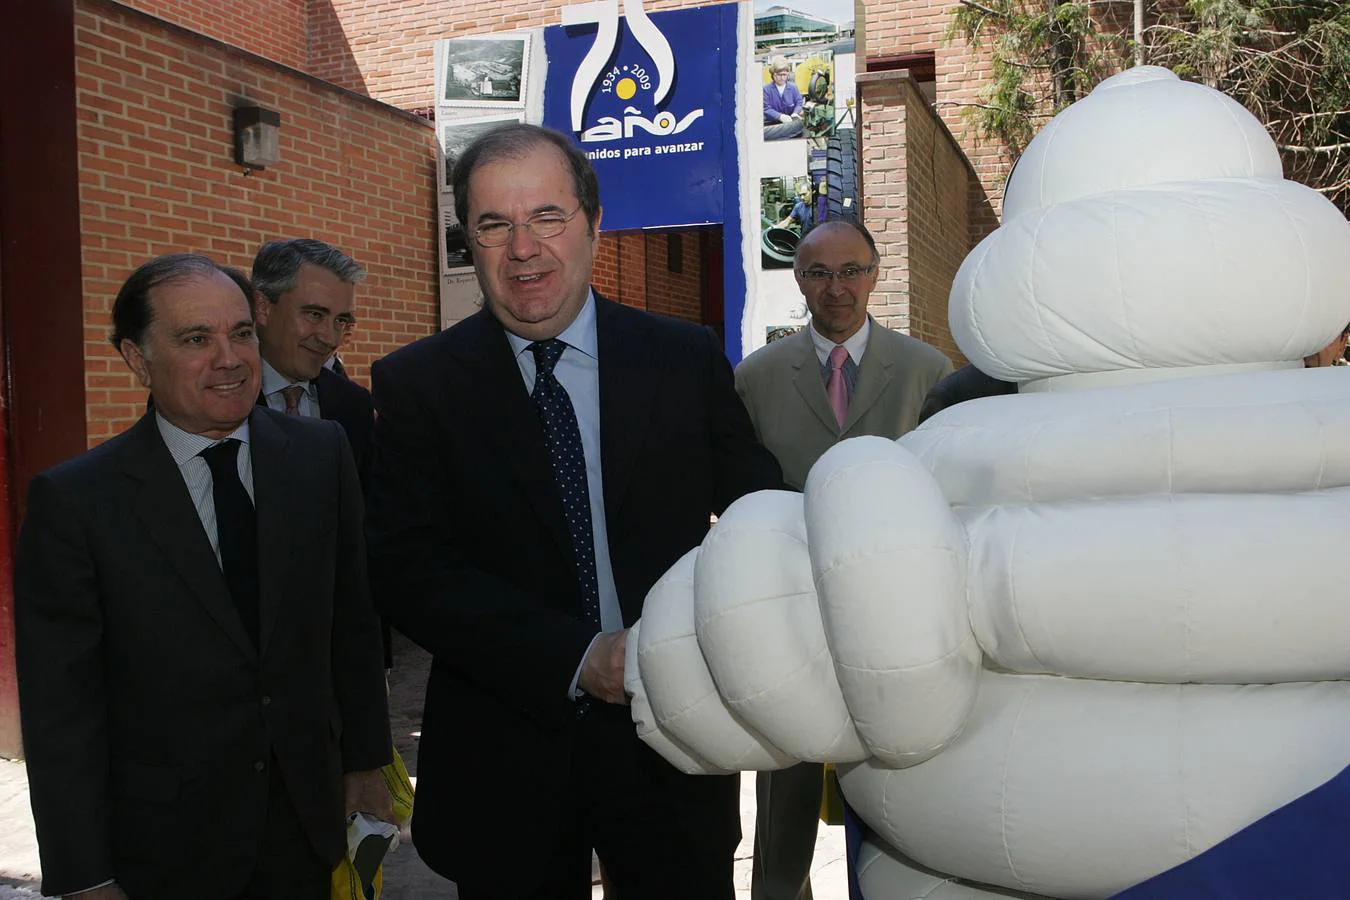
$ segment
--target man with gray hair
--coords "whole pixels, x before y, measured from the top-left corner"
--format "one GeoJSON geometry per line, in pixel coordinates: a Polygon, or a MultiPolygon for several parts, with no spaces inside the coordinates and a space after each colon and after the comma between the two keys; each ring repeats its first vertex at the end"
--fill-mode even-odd
{"type": "MultiPolygon", "coordinates": [[[[354,302],[355,286],[366,278],[366,272],[354,259],[327,243],[312,239],[288,239],[265,242],[255,257],[252,270],[254,312],[261,359],[261,388],[258,402],[285,414],[327,419],[339,423],[348,437],[363,489],[367,482],[375,410],[370,392],[327,365],[355,325],[354,302]]],[[[381,626],[385,670],[393,668],[392,635],[387,623],[381,626]]]]}
{"type": "Polygon", "coordinates": [[[373,405],[369,391],[324,366],[355,324],[354,307],[355,286],[365,278],[367,272],[349,256],[329,244],[311,238],[267,241],[256,255],[252,268],[254,316],[258,327],[262,365],[262,384],[259,402],[287,414],[327,419],[338,422],[346,433],[364,483],[373,424],[373,405]]]}

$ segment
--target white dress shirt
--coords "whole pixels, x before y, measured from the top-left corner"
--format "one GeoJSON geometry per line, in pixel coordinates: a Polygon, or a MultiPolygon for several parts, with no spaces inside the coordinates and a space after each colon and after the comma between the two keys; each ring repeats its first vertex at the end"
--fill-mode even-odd
{"type": "MultiPolygon", "coordinates": [[[[849,356],[855,364],[860,364],[867,347],[870,335],[871,320],[869,316],[864,319],[862,326],[849,338],[843,342],[842,346],[849,352],[849,356]]],[[[807,326],[819,361],[822,366],[827,365],[830,354],[836,344],[825,337],[816,329],[813,323],[807,326]]]]}
{"type": "MultiPolygon", "coordinates": [[[[212,477],[207,463],[198,453],[221,442],[219,440],[187,432],[170,423],[160,414],[156,412],[156,422],[162,437],[187,486],[199,518],[206,532],[218,562],[221,560],[214,504],[212,477]]],[[[254,500],[254,490],[249,449],[249,425],[246,421],[227,437],[240,441],[238,452],[238,473],[250,500],[254,500]]]]}

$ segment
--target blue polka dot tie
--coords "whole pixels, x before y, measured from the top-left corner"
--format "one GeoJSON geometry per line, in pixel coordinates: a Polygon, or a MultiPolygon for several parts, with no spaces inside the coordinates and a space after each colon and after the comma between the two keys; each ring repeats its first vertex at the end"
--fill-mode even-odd
{"type": "Polygon", "coordinates": [[[554,338],[528,345],[534,356],[536,368],[535,384],[531,398],[544,430],[546,444],[561,497],[582,595],[582,616],[585,621],[600,625],[598,580],[595,561],[592,522],[584,453],[575,411],[569,396],[554,374],[554,369],[567,346],[563,341],[554,338]]]}

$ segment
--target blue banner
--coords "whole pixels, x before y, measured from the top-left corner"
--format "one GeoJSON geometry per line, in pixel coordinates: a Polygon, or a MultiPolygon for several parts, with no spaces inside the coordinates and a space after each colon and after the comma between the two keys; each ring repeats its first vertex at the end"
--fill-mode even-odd
{"type": "Polygon", "coordinates": [[[1316,900],[1350,897],[1350,767],[1327,782],[1186,862],[1114,896],[1113,900],[1316,900]]]}
{"type": "Polygon", "coordinates": [[[604,230],[616,230],[721,223],[724,217],[724,148],[727,120],[734,121],[735,85],[726,79],[726,60],[736,60],[736,5],[730,4],[646,15],[639,4],[626,4],[628,16],[617,16],[618,3],[591,5],[591,19],[573,12],[570,24],[545,28],[544,41],[548,61],[543,124],[572,136],[591,161],[600,180],[604,230]]]}

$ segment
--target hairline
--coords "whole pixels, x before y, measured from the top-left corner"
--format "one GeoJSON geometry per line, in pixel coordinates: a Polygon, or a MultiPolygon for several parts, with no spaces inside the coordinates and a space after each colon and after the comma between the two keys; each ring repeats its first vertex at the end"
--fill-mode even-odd
{"type": "Polygon", "coordinates": [[[253,289],[274,304],[286,293],[295,289],[301,272],[307,264],[332,274],[345,284],[355,286],[366,279],[368,272],[349,255],[332,245],[312,239],[290,238],[265,242],[255,256],[252,268],[253,289]],[[260,261],[266,267],[275,266],[279,271],[288,268],[293,260],[298,260],[289,272],[274,277],[265,271],[260,274],[258,270],[260,261]]]}

